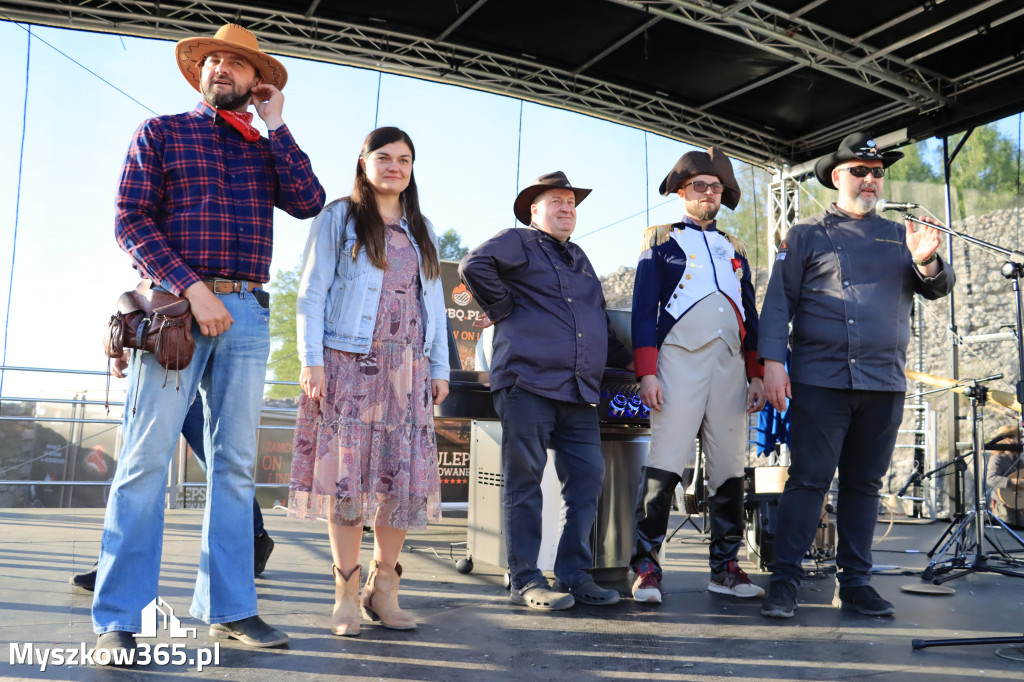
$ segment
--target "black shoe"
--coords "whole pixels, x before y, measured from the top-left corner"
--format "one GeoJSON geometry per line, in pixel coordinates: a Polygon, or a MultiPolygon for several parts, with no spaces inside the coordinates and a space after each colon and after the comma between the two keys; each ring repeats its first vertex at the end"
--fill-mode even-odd
{"type": "Polygon", "coordinates": [[[267,562],[274,548],[274,542],[270,537],[268,533],[264,533],[254,538],[254,576],[258,577],[264,572],[267,562]]]}
{"type": "Polygon", "coordinates": [[[789,618],[793,617],[797,604],[797,586],[792,582],[784,580],[770,582],[768,590],[761,607],[761,614],[766,617],[779,618],[789,618]]]}
{"type": "Polygon", "coordinates": [[[69,579],[70,584],[90,592],[94,592],[97,575],[97,562],[89,572],[74,575],[69,579]]]}
{"type": "Polygon", "coordinates": [[[97,665],[125,667],[135,665],[136,641],[132,633],[123,631],[112,631],[99,635],[93,654],[93,659],[97,665]]]}
{"type": "Polygon", "coordinates": [[[216,638],[234,638],[247,645],[259,648],[281,646],[289,643],[290,639],[287,634],[268,625],[257,615],[233,622],[217,624],[212,624],[209,629],[209,636],[216,638]]]}
{"type": "Polygon", "coordinates": [[[839,587],[838,594],[842,609],[855,611],[864,615],[877,616],[890,616],[894,614],[894,605],[880,596],[874,588],[869,585],[847,587],[839,587]]]}
{"type": "Polygon", "coordinates": [[[556,591],[564,593],[570,593],[576,603],[603,606],[614,605],[620,601],[620,594],[615,590],[602,588],[588,576],[583,581],[576,585],[571,587],[557,580],[553,586],[556,591]]]}

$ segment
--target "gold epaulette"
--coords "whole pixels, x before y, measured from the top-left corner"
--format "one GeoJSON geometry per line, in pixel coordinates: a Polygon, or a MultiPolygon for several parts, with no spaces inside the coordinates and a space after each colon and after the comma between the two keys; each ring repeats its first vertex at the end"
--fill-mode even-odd
{"type": "Polygon", "coordinates": [[[642,241],[641,253],[664,243],[669,239],[673,224],[665,224],[646,228],[643,234],[642,241]]]}
{"type": "Polygon", "coordinates": [[[743,258],[747,258],[747,247],[744,241],[726,232],[720,230],[720,231],[732,245],[738,254],[739,253],[743,258]]]}
{"type": "MultiPolygon", "coordinates": [[[[646,228],[643,234],[642,241],[641,253],[654,247],[665,243],[670,237],[674,224],[665,224],[646,228]]],[[[722,235],[729,241],[737,253],[746,259],[747,255],[747,247],[744,241],[724,231],[719,230],[722,235]]]]}

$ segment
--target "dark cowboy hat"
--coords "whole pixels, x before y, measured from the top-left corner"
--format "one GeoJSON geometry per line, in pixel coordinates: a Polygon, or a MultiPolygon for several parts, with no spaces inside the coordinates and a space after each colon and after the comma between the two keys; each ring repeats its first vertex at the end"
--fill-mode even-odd
{"type": "Polygon", "coordinates": [[[203,59],[212,52],[223,50],[239,53],[252,63],[264,83],[283,89],[287,80],[287,71],[280,61],[259,50],[257,37],[246,29],[236,24],[226,24],[220,28],[213,37],[194,37],[181,40],[176,45],[175,52],[179,68],[186,79],[196,90],[200,90],[200,65],[203,59]]]}
{"type": "Polygon", "coordinates": [[[565,174],[559,170],[536,178],[532,184],[520,191],[514,202],[513,208],[515,217],[522,223],[526,225],[531,225],[531,206],[538,195],[548,190],[555,189],[564,189],[571,190],[575,196],[575,203],[580,204],[591,193],[591,189],[578,188],[571,186],[565,174]]]}
{"type": "Polygon", "coordinates": [[[837,151],[821,158],[815,164],[815,174],[820,183],[830,189],[837,189],[831,179],[832,172],[836,166],[845,161],[866,160],[874,160],[881,161],[885,169],[903,157],[904,153],[896,151],[879,152],[876,142],[865,133],[858,132],[846,136],[841,142],[837,151]]]}
{"type": "Polygon", "coordinates": [[[722,204],[734,210],[739,202],[741,194],[731,163],[726,155],[715,147],[711,147],[704,151],[688,152],[682,156],[661,183],[659,189],[660,194],[664,196],[675,193],[691,178],[698,175],[714,175],[725,187],[722,197],[722,204]]]}

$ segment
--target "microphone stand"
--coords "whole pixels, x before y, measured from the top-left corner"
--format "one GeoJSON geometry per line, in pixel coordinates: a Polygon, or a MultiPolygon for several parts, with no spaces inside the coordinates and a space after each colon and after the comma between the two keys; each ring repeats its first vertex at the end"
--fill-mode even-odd
{"type": "MultiPolygon", "coordinates": [[[[1019,269],[1024,266],[1024,252],[1007,249],[940,224],[930,223],[910,214],[907,209],[897,209],[903,219],[934,228],[940,231],[960,238],[965,241],[1006,257],[1010,263],[1016,264],[1019,269]]],[[[1011,277],[1003,272],[1004,277],[1011,277]]]]}
{"type": "MultiPolygon", "coordinates": [[[[1015,296],[1015,327],[1018,376],[1016,386],[1016,396],[1018,405],[1024,404],[1024,322],[1020,280],[1024,272],[1024,253],[1004,248],[958,231],[944,225],[929,223],[911,215],[905,208],[898,211],[905,220],[929,226],[1007,258],[1001,269],[1001,274],[1012,281],[1012,286],[1015,296]]],[[[976,554],[974,564],[960,573],[933,580],[936,584],[978,571],[993,572],[1020,577],[1024,575],[1005,569],[995,567],[988,563],[988,557],[984,552],[984,521],[986,517],[997,520],[1006,531],[1010,529],[986,509],[977,508],[984,503],[979,462],[983,452],[979,425],[977,421],[979,403],[983,406],[987,396],[986,389],[975,383],[969,395],[974,421],[972,439],[974,448],[975,498],[974,520],[976,535],[974,541],[976,554]]],[[[943,646],[985,644],[1024,644],[1024,634],[1020,637],[948,639],[940,640],[912,640],[912,648],[917,650],[933,646],[943,646]]],[[[936,563],[933,559],[926,570],[926,574],[934,575],[936,563]]],[[[1019,537],[1011,531],[1011,535],[1020,541],[1019,537]]]]}

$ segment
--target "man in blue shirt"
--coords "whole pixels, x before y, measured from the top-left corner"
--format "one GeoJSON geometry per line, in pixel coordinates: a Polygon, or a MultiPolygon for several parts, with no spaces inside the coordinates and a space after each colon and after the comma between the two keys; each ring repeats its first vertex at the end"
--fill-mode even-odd
{"type": "Polygon", "coordinates": [[[616,338],[607,318],[600,281],[583,250],[568,240],[576,226],[576,207],[592,190],[573,187],[562,172],[543,175],[519,193],[514,203],[515,218],[528,227],[504,230],[468,253],[459,265],[460,276],[495,326],[490,381],[493,400],[502,424],[503,503],[512,603],[542,610],[568,609],[578,602],[607,606],[620,600],[617,592],[599,587],[588,572],[593,566],[590,536],[603,483],[604,465],[596,406],[600,398],[600,383],[605,365],[632,366],[629,353],[616,338]],[[541,537],[542,477],[549,449],[553,450],[555,470],[562,485],[565,521],[556,554],[554,591],[537,565],[541,537]]]}
{"type": "Polygon", "coordinates": [[[825,495],[838,468],[839,480],[837,524],[838,602],[845,609],[872,616],[892,616],[895,608],[871,587],[871,549],[882,479],[888,469],[902,415],[906,389],[905,364],[914,294],[933,300],[949,293],[954,285],[954,273],[937,255],[941,234],[934,228],[884,219],[873,210],[883,190],[885,169],[904,156],[900,151],[881,152],[868,134],[854,133],[843,139],[837,151],[817,160],[814,174],[824,186],[838,191],[838,200],[826,210],[791,226],[779,250],[763,303],[758,351],[765,368],[766,397],[777,410],[791,410],[789,476],[780,499],[770,584],[760,612],[767,617],[792,618],[803,573],[802,561],[815,536],[825,495]],[[788,373],[785,364],[790,345],[793,353],[788,373]]]}

